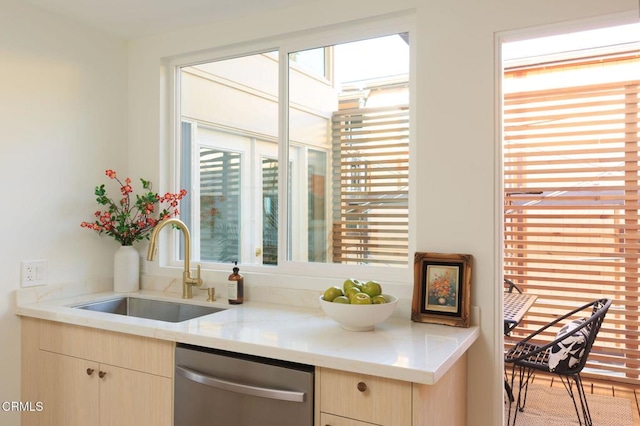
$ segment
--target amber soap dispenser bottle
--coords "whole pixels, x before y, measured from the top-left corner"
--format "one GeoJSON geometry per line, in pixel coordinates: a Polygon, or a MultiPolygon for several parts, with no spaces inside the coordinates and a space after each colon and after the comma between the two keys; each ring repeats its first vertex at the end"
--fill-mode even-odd
{"type": "Polygon", "coordinates": [[[229,276],[228,281],[228,304],[242,304],[244,300],[243,294],[244,292],[243,280],[243,276],[239,274],[239,267],[237,266],[237,262],[234,262],[235,265],[233,269],[233,273],[229,276]]]}

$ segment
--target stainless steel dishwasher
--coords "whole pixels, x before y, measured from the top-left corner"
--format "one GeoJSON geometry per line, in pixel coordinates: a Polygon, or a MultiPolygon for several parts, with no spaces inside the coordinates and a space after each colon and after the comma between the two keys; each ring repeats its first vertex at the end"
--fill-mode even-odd
{"type": "Polygon", "coordinates": [[[313,408],[314,370],[312,366],[258,357],[183,344],[177,344],[175,360],[174,426],[313,426],[313,408]]]}

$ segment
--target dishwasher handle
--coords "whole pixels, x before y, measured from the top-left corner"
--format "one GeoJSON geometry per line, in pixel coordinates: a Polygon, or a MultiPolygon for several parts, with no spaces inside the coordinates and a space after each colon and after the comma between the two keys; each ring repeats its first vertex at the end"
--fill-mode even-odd
{"type": "Polygon", "coordinates": [[[271,399],[294,402],[305,402],[305,392],[288,391],[247,385],[229,381],[214,377],[208,375],[186,367],[177,365],[175,368],[177,374],[189,380],[208,386],[227,391],[231,391],[241,394],[271,399]]]}

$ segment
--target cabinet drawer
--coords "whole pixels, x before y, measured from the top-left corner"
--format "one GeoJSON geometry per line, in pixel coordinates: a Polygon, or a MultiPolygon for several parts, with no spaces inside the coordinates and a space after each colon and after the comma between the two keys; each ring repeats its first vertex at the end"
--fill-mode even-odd
{"type": "Polygon", "coordinates": [[[363,422],[347,418],[336,416],[329,414],[325,413],[321,413],[321,422],[320,426],[378,426],[371,423],[363,422]]]}
{"type": "Polygon", "coordinates": [[[412,385],[408,382],[322,368],[319,372],[320,384],[320,412],[326,413],[380,425],[411,426],[411,417],[412,385]]]}
{"type": "Polygon", "coordinates": [[[174,366],[174,350],[175,346],[174,342],[159,340],[151,338],[107,331],[101,331],[101,351],[100,362],[139,371],[158,375],[173,378],[174,366]]]}
{"type": "Polygon", "coordinates": [[[174,343],[166,341],[86,327],[48,321],[41,321],[39,332],[39,349],[121,367],[172,378],[173,372],[174,343]]]}
{"type": "Polygon", "coordinates": [[[99,330],[93,328],[77,326],[69,324],[46,321],[43,320],[39,322],[39,330],[38,335],[39,349],[60,354],[67,355],[88,360],[98,361],[99,353],[99,330]]]}

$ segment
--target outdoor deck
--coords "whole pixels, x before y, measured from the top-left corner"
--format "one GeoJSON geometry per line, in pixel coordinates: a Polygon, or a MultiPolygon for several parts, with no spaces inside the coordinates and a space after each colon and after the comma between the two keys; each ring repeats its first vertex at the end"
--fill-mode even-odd
{"type": "MultiPolygon", "coordinates": [[[[640,426],[640,407],[639,403],[640,397],[640,387],[613,382],[599,381],[583,378],[583,382],[586,392],[590,394],[606,395],[618,398],[625,398],[630,400],[632,404],[634,419],[634,426],[640,426]]],[[[547,375],[536,373],[536,383],[547,382],[551,387],[563,386],[558,378],[547,375]]]]}

